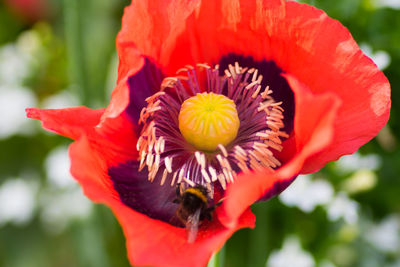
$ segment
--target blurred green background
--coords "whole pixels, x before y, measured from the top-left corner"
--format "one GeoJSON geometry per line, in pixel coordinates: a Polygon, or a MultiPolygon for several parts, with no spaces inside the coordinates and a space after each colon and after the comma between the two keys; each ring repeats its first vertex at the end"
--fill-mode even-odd
{"type": "MultiPolygon", "coordinates": [[[[119,29],[124,6],[129,4],[130,0],[1,0],[0,5],[0,259],[0,266],[8,267],[97,266],[129,266],[126,255],[125,242],[120,226],[108,208],[92,203],[83,196],[80,188],[70,176],[67,149],[70,140],[41,130],[39,122],[25,119],[24,107],[59,108],[81,105],[97,108],[106,106],[115,83],[117,63],[115,48],[115,38],[119,29]]],[[[219,256],[220,266],[317,267],[400,267],[400,151],[397,146],[400,135],[400,0],[319,0],[306,2],[323,10],[346,26],[364,51],[385,72],[392,86],[392,109],[389,123],[374,140],[361,148],[357,153],[330,164],[316,174],[301,177],[284,193],[268,202],[255,204],[252,208],[257,217],[257,227],[253,230],[241,230],[230,239],[219,256]]]]}

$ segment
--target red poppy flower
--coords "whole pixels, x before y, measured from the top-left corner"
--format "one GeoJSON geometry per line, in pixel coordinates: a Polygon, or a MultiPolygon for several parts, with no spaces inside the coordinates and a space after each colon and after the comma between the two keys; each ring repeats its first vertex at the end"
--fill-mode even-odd
{"type": "Polygon", "coordinates": [[[71,172],[82,186],[85,193],[90,199],[107,204],[119,219],[127,239],[128,256],[132,264],[162,266],[204,266],[212,255],[238,228],[254,226],[254,217],[248,207],[256,201],[268,199],[284,190],[298,174],[317,171],[328,162],[353,152],[376,135],[388,119],[390,106],[390,87],[388,81],[371,60],[362,53],[348,31],[338,22],[330,18],[322,11],[304,4],[274,0],[263,1],[231,0],[168,0],[136,0],[126,9],[117,42],[120,63],[118,82],[112,96],[110,105],[104,110],[93,110],[83,107],[55,110],[27,109],[28,117],[41,120],[44,128],[76,140],[70,147],[71,172]],[[181,198],[177,184],[191,190],[198,184],[205,186],[207,193],[196,192],[202,197],[200,203],[211,205],[223,197],[222,205],[217,208],[212,220],[200,218],[208,215],[205,208],[197,218],[201,221],[195,241],[190,244],[183,224],[194,217],[176,218],[182,206],[174,201],[181,198]],[[208,121],[189,112],[208,97],[211,103],[224,102],[211,107],[217,114],[208,121]],[[229,136],[235,128],[234,134],[221,144],[212,137],[217,131],[229,136]],[[189,105],[188,115],[179,109],[185,105],[189,105]],[[233,105],[238,112],[229,113],[233,105]]]}

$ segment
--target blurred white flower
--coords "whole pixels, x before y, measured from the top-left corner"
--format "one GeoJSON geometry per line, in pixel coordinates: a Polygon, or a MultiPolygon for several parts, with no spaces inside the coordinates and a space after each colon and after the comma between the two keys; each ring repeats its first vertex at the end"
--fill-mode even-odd
{"type": "Polygon", "coordinates": [[[45,227],[46,230],[52,233],[58,233],[65,229],[69,222],[75,219],[85,218],[89,216],[92,208],[92,204],[83,194],[79,186],[77,185],[67,190],[54,192],[42,193],[40,201],[41,207],[41,211],[40,218],[45,227]]]}
{"type": "Polygon", "coordinates": [[[46,109],[65,108],[76,106],[80,105],[78,97],[69,91],[67,90],[66,90],[50,96],[44,99],[41,106],[46,109]]]}
{"type": "Polygon", "coordinates": [[[342,172],[352,172],[356,171],[360,169],[371,170],[375,170],[379,169],[382,163],[382,160],[380,156],[376,154],[371,154],[363,156],[357,152],[353,154],[341,157],[336,163],[335,167],[336,167],[337,171],[342,172]]]}
{"type": "Polygon", "coordinates": [[[31,57],[27,54],[23,52],[14,44],[8,44],[0,47],[0,84],[7,85],[17,85],[22,83],[25,78],[26,78],[30,71],[30,63],[31,57]]]}
{"type": "Polygon", "coordinates": [[[383,252],[389,253],[393,253],[400,252],[400,220],[399,216],[392,215],[385,218],[379,224],[375,225],[371,225],[365,233],[366,240],[378,249],[383,252]]]}
{"type": "Polygon", "coordinates": [[[50,151],[45,161],[45,168],[50,184],[54,186],[59,188],[63,188],[70,187],[76,184],[76,183],[69,170],[70,168],[70,161],[68,153],[68,146],[60,146],[50,151]]]}
{"type": "Polygon", "coordinates": [[[332,185],[328,182],[324,180],[315,180],[313,181],[309,175],[300,175],[293,183],[292,185],[281,194],[279,196],[280,201],[289,206],[295,206],[299,208],[305,212],[310,212],[314,210],[317,205],[323,205],[331,202],[334,192],[332,185]]]}
{"type": "Polygon", "coordinates": [[[328,213],[328,216],[329,220],[334,221],[339,220],[337,219],[343,218],[344,221],[349,224],[355,224],[358,220],[358,211],[359,207],[358,203],[353,200],[349,199],[347,195],[343,192],[339,192],[333,200],[332,202],[328,204],[326,208],[328,213]]]}
{"type": "Polygon", "coordinates": [[[7,138],[12,135],[17,134],[31,134],[35,129],[32,120],[27,119],[25,113],[25,108],[35,106],[37,101],[35,95],[29,90],[25,88],[18,86],[4,86],[0,85],[0,114],[2,114],[0,117],[0,138],[7,138]]]}
{"type": "Polygon", "coordinates": [[[267,261],[266,266],[267,267],[315,267],[315,261],[311,254],[301,248],[300,242],[297,236],[290,236],[285,239],[282,249],[278,251],[273,251],[267,261]]]}
{"type": "Polygon", "coordinates": [[[5,181],[0,188],[0,226],[1,226],[9,222],[13,223],[17,225],[22,225],[28,223],[32,218],[35,206],[35,197],[37,190],[37,185],[32,182],[28,182],[20,178],[12,178],[5,181]]]}
{"type": "MultiPolygon", "coordinates": [[[[361,43],[360,46],[361,50],[369,57],[373,60],[373,62],[377,65],[380,70],[384,70],[387,66],[388,67],[391,61],[391,59],[390,55],[386,52],[381,50],[373,52],[371,46],[365,43],[361,43]]],[[[396,1],[399,3],[400,3],[400,1],[398,0],[393,0],[396,1]]]]}
{"type": "Polygon", "coordinates": [[[34,64],[38,65],[39,64],[38,58],[44,54],[40,53],[41,49],[40,38],[37,32],[31,30],[21,33],[16,42],[4,45],[0,47],[0,84],[7,85],[21,85],[27,77],[31,74],[34,64]]]}
{"type": "Polygon", "coordinates": [[[378,7],[389,7],[395,9],[400,9],[400,1],[398,0],[377,0],[376,3],[378,7]]]}

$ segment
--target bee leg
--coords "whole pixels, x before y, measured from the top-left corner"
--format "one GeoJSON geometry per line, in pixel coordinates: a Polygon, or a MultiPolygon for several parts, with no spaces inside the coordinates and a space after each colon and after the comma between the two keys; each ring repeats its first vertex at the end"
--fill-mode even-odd
{"type": "Polygon", "coordinates": [[[210,221],[212,221],[212,214],[214,211],[216,207],[216,205],[211,205],[213,206],[208,207],[205,211],[203,215],[204,217],[210,221]]]}
{"type": "Polygon", "coordinates": [[[179,198],[177,198],[173,200],[173,203],[179,204],[181,202],[179,198]]]}
{"type": "Polygon", "coordinates": [[[214,208],[215,208],[221,205],[223,201],[225,198],[221,198],[215,205],[214,203],[214,208]]]}
{"type": "Polygon", "coordinates": [[[222,199],[221,199],[215,204],[209,207],[205,210],[204,217],[210,221],[212,221],[212,214],[217,207],[221,205],[224,199],[223,197],[222,199]]]}
{"type": "Polygon", "coordinates": [[[180,186],[181,188],[181,183],[177,183],[176,188],[176,194],[179,199],[181,196],[181,190],[180,186]]]}
{"type": "Polygon", "coordinates": [[[212,213],[216,208],[216,205],[211,205],[213,206],[208,207],[206,210],[208,213],[212,213]]]}

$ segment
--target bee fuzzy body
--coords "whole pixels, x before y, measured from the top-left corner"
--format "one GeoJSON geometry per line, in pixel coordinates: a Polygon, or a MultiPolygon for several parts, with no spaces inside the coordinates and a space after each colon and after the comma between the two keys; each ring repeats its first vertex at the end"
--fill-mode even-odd
{"type": "Polygon", "coordinates": [[[182,194],[180,194],[180,188],[177,194],[177,198],[176,202],[180,204],[177,211],[177,215],[180,220],[184,223],[186,223],[189,216],[195,213],[200,208],[200,217],[199,219],[201,223],[205,219],[211,220],[213,216],[211,216],[213,209],[211,211],[208,207],[207,193],[207,189],[199,185],[198,186],[186,188],[182,194]]]}
{"type": "Polygon", "coordinates": [[[174,202],[179,204],[176,214],[180,221],[185,224],[188,235],[188,242],[192,244],[195,240],[197,235],[199,225],[206,219],[210,221],[212,220],[212,214],[218,204],[209,206],[208,203],[208,191],[204,186],[198,185],[181,190],[182,189],[179,183],[176,189],[177,199],[174,200],[174,202]]]}

